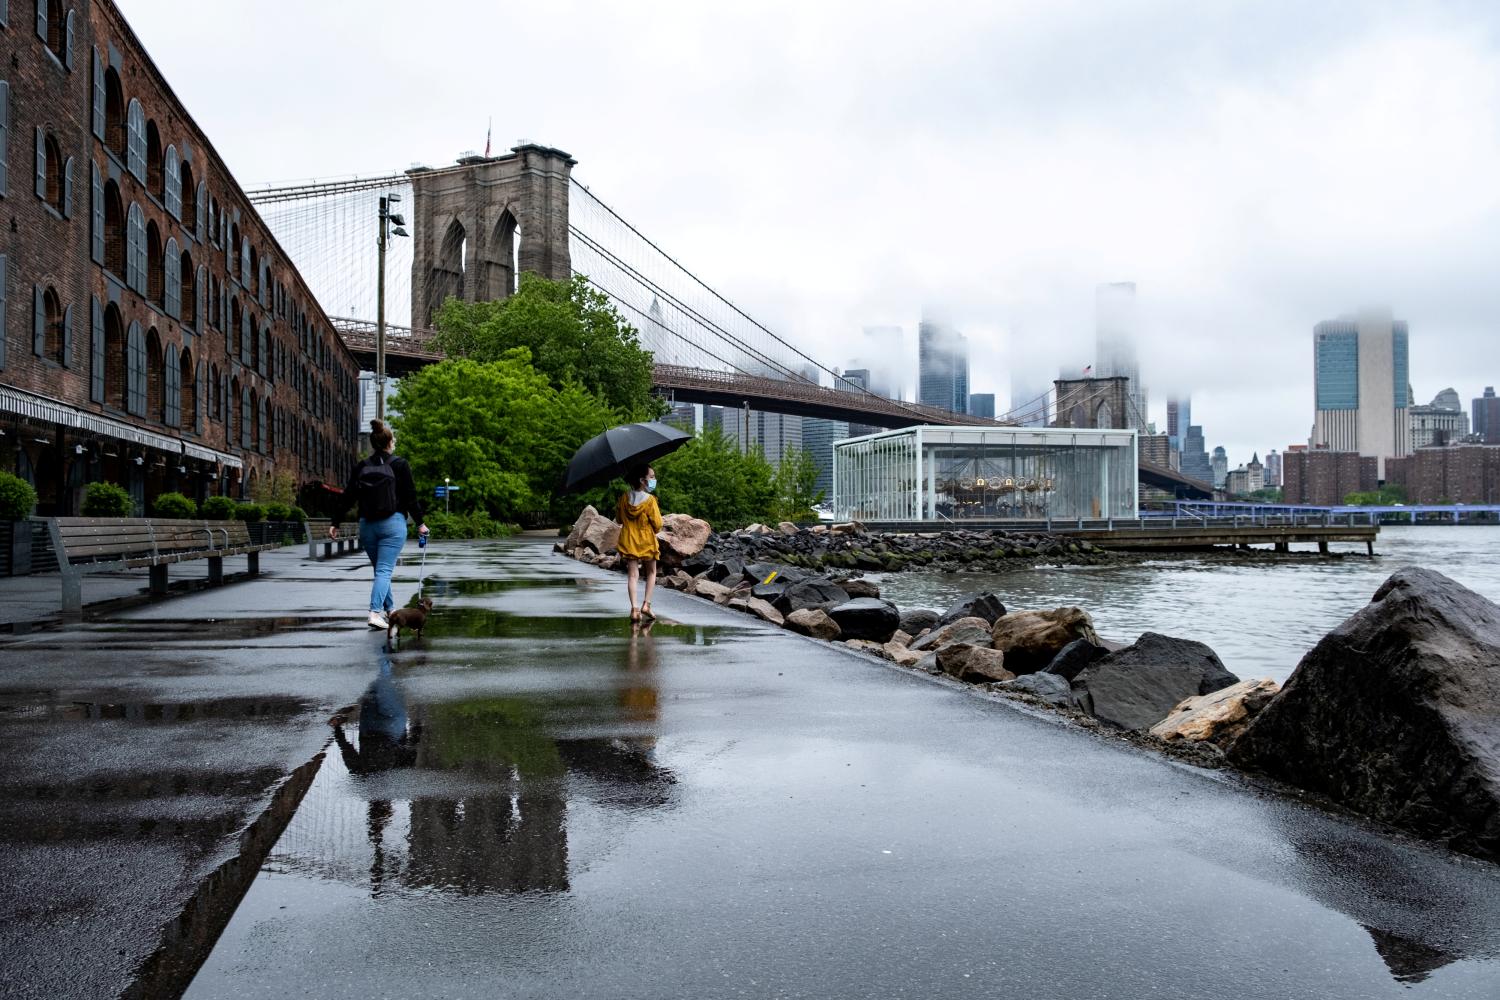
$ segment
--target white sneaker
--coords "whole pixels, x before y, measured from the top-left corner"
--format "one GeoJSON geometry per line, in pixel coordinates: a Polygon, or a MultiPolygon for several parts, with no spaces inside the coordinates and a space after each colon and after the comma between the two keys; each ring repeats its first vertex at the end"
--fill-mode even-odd
{"type": "Polygon", "coordinates": [[[373,629],[388,630],[389,626],[388,620],[383,613],[375,611],[370,611],[368,619],[368,626],[373,629]]]}

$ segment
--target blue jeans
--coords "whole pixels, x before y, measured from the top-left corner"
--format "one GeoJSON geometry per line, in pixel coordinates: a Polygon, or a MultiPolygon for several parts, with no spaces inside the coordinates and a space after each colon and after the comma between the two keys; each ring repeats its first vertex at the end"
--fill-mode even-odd
{"type": "Polygon", "coordinates": [[[395,607],[391,592],[391,579],[395,564],[407,538],[406,518],[404,514],[396,513],[382,520],[370,521],[362,518],[359,522],[359,536],[361,544],[374,568],[374,580],[371,593],[370,611],[389,612],[395,607]]]}

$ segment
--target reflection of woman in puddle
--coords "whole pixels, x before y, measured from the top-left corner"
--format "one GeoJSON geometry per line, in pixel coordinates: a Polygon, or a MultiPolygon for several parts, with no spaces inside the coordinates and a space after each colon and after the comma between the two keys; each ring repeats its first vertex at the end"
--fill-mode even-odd
{"type": "Polygon", "coordinates": [[[389,657],[382,657],[378,674],[359,702],[359,748],[355,749],[343,731],[343,712],[333,720],[335,736],[346,766],[352,774],[365,774],[414,765],[416,754],[416,745],[420,737],[420,727],[408,728],[408,715],[404,696],[395,681],[389,657]]]}
{"type": "MultiPolygon", "coordinates": [[[[651,633],[653,621],[647,620],[633,625],[627,650],[626,671],[631,675],[620,696],[625,718],[633,723],[645,724],[641,727],[654,735],[659,714],[658,707],[659,698],[656,680],[657,653],[651,633]]],[[[643,752],[648,752],[656,747],[655,735],[632,736],[625,742],[643,752]]]]}

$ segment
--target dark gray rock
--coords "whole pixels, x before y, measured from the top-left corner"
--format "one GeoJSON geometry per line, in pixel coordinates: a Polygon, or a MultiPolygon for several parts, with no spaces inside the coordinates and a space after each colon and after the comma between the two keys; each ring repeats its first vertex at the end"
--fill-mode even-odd
{"type": "Polygon", "coordinates": [[[684,560],[680,565],[681,569],[694,576],[711,571],[716,562],[714,549],[705,546],[702,550],[684,560]]]}
{"type": "Polygon", "coordinates": [[[1133,645],[1121,651],[1109,653],[1084,668],[1072,681],[1072,691],[1079,708],[1104,722],[1122,729],[1144,731],[1164,718],[1183,698],[1210,693],[1238,682],[1238,678],[1226,669],[1212,650],[1203,643],[1146,632],[1133,645]]]}
{"type": "Polygon", "coordinates": [[[1068,681],[1060,675],[1048,672],[1038,672],[1023,675],[997,685],[998,689],[1024,693],[1055,707],[1072,707],[1074,703],[1071,687],[1068,681]]]}
{"type": "Polygon", "coordinates": [[[935,627],[939,617],[937,612],[927,609],[912,609],[902,613],[899,626],[901,630],[914,637],[918,636],[923,630],[935,627]]]}
{"type": "Polygon", "coordinates": [[[731,556],[714,562],[707,572],[708,579],[715,582],[737,582],[743,578],[744,564],[739,558],[731,556]]]}
{"type": "MultiPolygon", "coordinates": [[[[787,584],[773,596],[766,598],[784,615],[805,608],[822,608],[847,602],[850,596],[827,578],[813,577],[787,584]]],[[[760,592],[763,588],[775,588],[781,584],[780,580],[754,588],[754,596],[763,597],[760,592]]],[[[857,636],[846,636],[846,638],[857,638],[857,636]]]]}
{"type": "Polygon", "coordinates": [[[1436,571],[1413,568],[1394,573],[1376,592],[1372,602],[1325,636],[1303,659],[1284,686],[1228,750],[1229,761],[1326,796],[1350,808],[1477,856],[1500,860],[1500,607],[1436,571]]]}
{"type": "Polygon", "coordinates": [[[873,597],[857,597],[826,609],[829,615],[839,625],[842,639],[866,639],[881,643],[888,642],[900,625],[900,613],[892,603],[873,597]]]}
{"type": "Polygon", "coordinates": [[[1084,669],[1092,663],[1106,655],[1111,650],[1084,639],[1078,639],[1064,647],[1044,669],[1045,673],[1059,676],[1069,683],[1084,669]]]}
{"type": "Polygon", "coordinates": [[[808,577],[808,572],[779,563],[763,562],[758,561],[745,563],[741,574],[746,581],[752,584],[760,584],[773,574],[776,574],[773,582],[794,582],[808,577]]]}
{"type": "Polygon", "coordinates": [[[952,606],[938,619],[937,626],[944,625],[963,618],[976,617],[982,618],[991,624],[1006,614],[1006,609],[996,595],[986,592],[971,597],[952,606]]]}

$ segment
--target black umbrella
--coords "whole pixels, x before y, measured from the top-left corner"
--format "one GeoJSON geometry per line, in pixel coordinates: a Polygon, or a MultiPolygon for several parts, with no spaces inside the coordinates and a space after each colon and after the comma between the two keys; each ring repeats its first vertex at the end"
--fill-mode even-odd
{"type": "Polygon", "coordinates": [[[670,425],[654,421],[629,424],[609,429],[584,443],[571,459],[568,467],[565,491],[571,493],[605,483],[621,474],[630,466],[646,464],[675,450],[691,439],[692,435],[670,425]]]}

